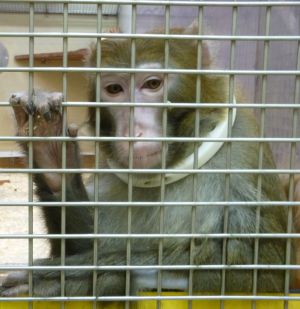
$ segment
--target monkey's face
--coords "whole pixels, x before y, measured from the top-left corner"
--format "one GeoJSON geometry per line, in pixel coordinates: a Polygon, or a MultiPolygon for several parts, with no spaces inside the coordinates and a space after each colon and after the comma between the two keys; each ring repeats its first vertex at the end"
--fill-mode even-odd
{"type": "MultiPolygon", "coordinates": [[[[148,103],[155,103],[163,101],[164,87],[164,79],[162,74],[152,73],[141,73],[136,74],[133,85],[129,74],[103,74],[101,78],[101,100],[107,102],[125,102],[148,103]]],[[[162,117],[161,108],[156,108],[139,106],[129,107],[111,106],[106,108],[106,113],[105,117],[109,117],[110,121],[114,123],[112,135],[118,137],[154,138],[162,136],[162,117]]],[[[159,141],[141,141],[132,142],[132,164],[134,168],[150,168],[160,166],[161,162],[162,143],[159,141]]],[[[130,143],[127,141],[118,141],[111,143],[110,147],[115,160],[123,166],[128,166],[130,149],[130,143]]],[[[146,68],[158,68],[158,64],[149,64],[146,68]]]]}
{"type": "MultiPolygon", "coordinates": [[[[129,159],[132,158],[132,168],[160,168],[162,164],[162,141],[147,140],[142,139],[160,138],[164,136],[173,137],[190,137],[195,135],[195,109],[189,108],[172,109],[157,107],[143,107],[141,103],[159,103],[169,101],[176,103],[185,103],[196,102],[196,84],[197,76],[190,74],[170,74],[166,77],[163,73],[157,72],[136,73],[132,75],[125,73],[101,73],[100,85],[96,85],[95,75],[91,77],[91,100],[94,100],[96,86],[101,89],[101,101],[105,102],[116,103],[124,102],[139,103],[139,105],[131,107],[109,105],[101,109],[101,116],[100,127],[102,136],[123,137],[133,137],[139,139],[131,142],[124,140],[108,142],[103,143],[102,149],[108,158],[125,167],[129,166],[129,159]]],[[[136,50],[135,69],[153,69],[157,70],[165,68],[165,45],[163,40],[136,40],[136,50]]],[[[101,45],[101,67],[114,68],[131,68],[131,42],[127,40],[104,40],[101,45]]],[[[170,49],[168,67],[175,69],[197,69],[197,46],[195,42],[185,41],[183,45],[170,40],[170,49]]],[[[181,160],[193,151],[194,143],[167,142],[165,147],[166,153],[166,162],[167,166],[181,160]]],[[[214,91],[201,91],[203,102],[218,102],[219,98],[214,93],[215,83],[211,82],[209,87],[214,91]]],[[[96,53],[93,49],[89,66],[96,66],[96,53]]],[[[211,117],[211,108],[207,112],[202,108],[200,118],[211,117]]],[[[214,125],[209,125],[202,131],[204,135],[214,125]]],[[[207,85],[206,79],[201,77],[202,81],[202,87],[207,85]]],[[[91,121],[96,117],[91,111],[91,121]]]]}

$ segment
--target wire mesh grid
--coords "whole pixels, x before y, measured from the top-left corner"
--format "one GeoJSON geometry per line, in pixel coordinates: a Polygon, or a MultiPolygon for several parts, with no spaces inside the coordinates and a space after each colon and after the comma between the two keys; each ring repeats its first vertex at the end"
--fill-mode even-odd
{"type": "MultiPolygon", "coordinates": [[[[35,13],[59,14],[62,14],[63,10],[63,3],[58,3],[54,4],[49,2],[44,4],[40,2],[40,3],[35,4],[35,13]]],[[[97,14],[97,4],[79,4],[73,3],[75,4],[70,4],[68,10],[69,14],[97,14]]],[[[29,3],[10,3],[4,2],[6,3],[0,3],[0,12],[14,13],[12,12],[24,13],[29,12],[29,3]]],[[[106,15],[115,15],[117,12],[117,5],[112,5],[110,6],[105,6],[104,13],[106,15]]]]}
{"type": "MultiPolygon", "coordinates": [[[[300,205],[296,190],[300,171],[299,149],[300,73],[300,3],[296,1],[120,1],[44,1],[62,6],[62,31],[35,31],[35,19],[40,1],[19,1],[14,3],[28,6],[28,28],[21,31],[0,31],[0,38],[28,38],[28,66],[0,67],[1,74],[28,74],[27,128],[16,136],[1,134],[0,142],[17,142],[25,146],[26,165],[21,167],[1,165],[0,174],[28,174],[28,197],[26,202],[13,200],[0,201],[0,206],[28,206],[28,233],[8,231],[0,235],[1,239],[28,239],[28,266],[0,264],[0,272],[25,271],[25,279],[4,281],[1,291],[4,301],[22,301],[47,300],[60,301],[63,308],[69,300],[91,301],[95,309],[99,301],[119,301],[127,309],[137,302],[155,301],[154,308],[161,308],[164,300],[185,300],[188,308],[197,308],[197,301],[218,300],[217,308],[225,308],[228,300],[250,301],[251,308],[259,307],[260,300],[280,300],[286,309],[292,299],[299,306],[300,295],[290,293],[290,288],[297,288],[298,262],[295,258],[299,236],[297,226],[297,209],[300,205]],[[36,73],[61,73],[61,90],[63,99],[59,107],[52,107],[52,116],[30,105],[39,100],[39,92],[36,88],[36,73]],[[115,30],[108,32],[103,30],[103,5],[130,6],[130,33],[115,30]],[[37,40],[55,38],[62,44],[61,66],[37,66],[36,50],[37,40]],[[70,7],[76,4],[95,6],[95,32],[70,31],[70,7]],[[71,39],[93,39],[91,61],[84,67],[72,66],[69,56],[71,39]],[[70,100],[69,79],[71,73],[89,74],[91,95],[88,101],[70,100]],[[94,134],[79,136],[68,120],[68,112],[73,108],[90,107],[89,122],[94,134]],[[229,33],[211,33],[205,26],[211,11],[227,9],[229,33]],[[162,25],[150,28],[142,17],[143,7],[158,6],[164,11],[162,25]],[[43,262],[35,262],[33,245],[34,239],[48,239],[53,256],[43,262]],[[238,65],[239,49],[243,43],[255,43],[255,67],[238,65]],[[90,166],[79,166],[77,142],[92,142],[94,163],[90,166]],[[239,30],[243,8],[250,9],[250,18],[258,18],[260,32],[250,34],[239,30]],[[192,24],[177,27],[172,17],[175,9],[183,12],[185,7],[193,9],[192,24]],[[273,62],[277,43],[290,45],[294,58],[287,54],[279,70],[273,62]],[[48,232],[35,234],[33,209],[42,207],[48,232]],[[289,31],[273,31],[281,11],[284,17],[290,18],[289,31]],[[253,130],[251,118],[241,116],[253,109],[260,127],[253,130]],[[278,94],[274,86],[289,81],[285,96],[278,94]],[[252,91],[247,102],[238,104],[240,93],[252,91]],[[267,144],[273,148],[278,166],[273,165],[267,144]],[[87,192],[83,187],[81,174],[89,174],[87,192]],[[37,130],[46,124],[60,128],[56,130],[37,130]],[[218,96],[213,93],[217,87],[225,88],[224,94],[218,96]],[[180,59],[173,51],[190,51],[180,59]],[[271,134],[285,127],[289,134],[271,134]],[[285,113],[289,115],[288,122],[279,121],[285,113]],[[58,150],[53,154],[47,145],[54,145],[58,150]],[[216,149],[209,154],[205,154],[204,147],[216,149]],[[222,134],[211,135],[217,130],[222,124],[222,134]],[[279,183],[286,180],[286,193],[279,183]],[[34,198],[34,185],[37,189],[38,201],[34,198]],[[218,64],[218,56],[222,57],[225,64],[218,64]],[[165,291],[184,291],[174,295],[165,291]],[[48,118],[40,123],[40,116],[48,118]],[[149,295],[140,291],[153,291],[149,295]],[[56,112],[60,115],[57,125],[56,112]]],[[[4,100],[0,104],[1,109],[12,104],[4,100]]]]}

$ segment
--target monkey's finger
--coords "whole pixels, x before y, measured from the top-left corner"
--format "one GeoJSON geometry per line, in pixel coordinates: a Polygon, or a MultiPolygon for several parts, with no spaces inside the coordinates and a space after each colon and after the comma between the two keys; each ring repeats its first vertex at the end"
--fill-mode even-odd
{"type": "Polygon", "coordinates": [[[22,92],[19,98],[19,104],[21,105],[25,112],[32,115],[35,111],[35,108],[32,99],[27,93],[28,92],[24,92],[22,95],[22,92]]]}
{"type": "Polygon", "coordinates": [[[68,136],[73,137],[77,137],[79,128],[76,124],[72,123],[74,124],[70,124],[68,127],[67,132],[68,136]]]}
{"type": "Polygon", "coordinates": [[[59,112],[61,110],[61,106],[64,99],[63,94],[59,92],[52,92],[48,94],[48,104],[50,105],[50,109],[54,111],[59,112]]]}
{"type": "Polygon", "coordinates": [[[48,121],[51,119],[50,105],[48,104],[48,100],[47,93],[42,91],[36,91],[33,95],[33,101],[36,111],[41,115],[48,121]]]}
{"type": "Polygon", "coordinates": [[[9,98],[9,103],[13,106],[19,106],[20,102],[20,97],[25,94],[21,92],[19,93],[12,93],[9,98]]]}
{"type": "Polygon", "coordinates": [[[10,96],[9,100],[10,104],[14,107],[18,107],[21,106],[26,113],[31,114],[34,112],[34,107],[32,102],[29,97],[27,92],[17,92],[19,93],[14,93],[10,96]]]}
{"type": "Polygon", "coordinates": [[[38,98],[38,102],[37,102],[36,106],[38,106],[39,112],[47,121],[51,120],[53,113],[60,113],[61,109],[61,105],[63,100],[63,96],[62,93],[58,92],[48,92],[38,91],[36,95],[36,98],[38,98]]]}
{"type": "Polygon", "coordinates": [[[27,294],[29,292],[29,288],[28,284],[24,284],[20,285],[6,289],[2,290],[2,288],[1,287],[0,294],[3,297],[12,297],[17,296],[23,294],[27,294]]]}
{"type": "Polygon", "coordinates": [[[17,92],[10,95],[9,102],[10,103],[14,111],[14,112],[18,126],[22,128],[24,126],[28,119],[28,114],[32,114],[32,104],[29,104],[29,97],[27,93],[28,92],[17,92]]]}

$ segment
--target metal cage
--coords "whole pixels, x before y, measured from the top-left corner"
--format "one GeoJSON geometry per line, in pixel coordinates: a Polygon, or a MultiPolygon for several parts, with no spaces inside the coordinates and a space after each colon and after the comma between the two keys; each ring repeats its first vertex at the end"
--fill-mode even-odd
{"type": "MultiPolygon", "coordinates": [[[[12,121],[0,128],[0,191],[3,198],[0,202],[1,241],[0,272],[2,281],[7,271],[28,270],[29,294],[0,298],[0,308],[35,307],[38,301],[45,301],[45,306],[95,308],[109,301],[119,302],[111,307],[164,308],[168,306],[176,308],[250,308],[266,308],[271,300],[273,308],[300,308],[300,292],[290,290],[289,279],[299,268],[299,261],[291,262],[291,244],[299,239],[299,227],[292,228],[300,203],[295,192],[300,173],[300,1],[235,1],[93,0],[57,0],[0,1],[0,41],[8,51],[9,63],[0,67],[0,107],[4,125],[11,110],[7,94],[22,90],[14,87],[22,87],[30,93],[39,87],[62,92],[64,99],[62,104],[63,132],[67,132],[67,119],[71,121],[79,115],[82,131],[85,131],[84,119],[88,116],[82,111],[88,107],[94,107],[96,134],[84,133],[74,139],[66,135],[41,137],[33,135],[35,124],[30,116],[28,136],[15,136],[12,121]],[[166,84],[172,74],[197,74],[196,103],[170,102],[167,91],[163,91],[163,102],[134,103],[133,93],[129,102],[101,102],[101,77],[104,72],[126,73],[131,75],[131,94],[134,90],[136,74],[150,72],[161,73],[166,84]],[[259,137],[232,137],[229,124],[226,137],[201,137],[201,127],[194,126],[194,137],[167,137],[168,108],[179,109],[184,106],[194,110],[198,118],[202,107],[227,108],[230,124],[237,109],[253,110],[260,127],[259,137]],[[274,207],[280,205],[288,208],[287,217],[288,225],[285,233],[263,234],[257,227],[254,233],[229,233],[226,228],[228,216],[224,216],[224,230],[219,233],[197,233],[194,228],[196,208],[210,205],[227,208],[233,205],[255,207],[258,221],[261,206],[274,207]],[[169,175],[209,175],[214,173],[225,174],[223,201],[198,201],[192,198],[187,201],[165,200],[169,175]],[[139,201],[134,198],[134,176],[145,173],[144,169],[133,168],[133,143],[141,140],[146,142],[157,141],[162,143],[162,166],[145,172],[157,175],[160,183],[160,197],[158,201],[139,201]],[[71,235],[66,232],[66,212],[69,207],[82,207],[83,201],[66,201],[67,176],[75,173],[90,174],[95,184],[92,201],[84,202],[85,206],[93,208],[94,231],[87,234],[71,235]],[[222,264],[200,265],[193,264],[171,265],[163,263],[164,241],[177,238],[189,239],[192,257],[196,239],[221,239],[223,246],[222,264]],[[203,41],[212,48],[213,65],[206,69],[199,61],[197,69],[173,68],[169,65],[170,41],[196,40],[199,59],[203,53],[203,41]],[[100,135],[101,109],[106,106],[129,108],[131,135],[114,137],[100,135]],[[162,110],[162,136],[143,138],[133,136],[134,108],[144,106],[162,110]],[[101,45],[104,39],[131,39],[131,67],[101,67],[101,45]],[[136,68],[136,41],[142,38],[164,40],[164,63],[160,69],[136,68]],[[201,76],[206,75],[228,76],[228,101],[224,103],[217,102],[200,105],[201,76]],[[35,270],[52,268],[61,272],[61,295],[53,297],[40,297],[33,294],[33,280],[35,270]],[[61,168],[34,168],[33,146],[41,140],[62,142],[61,168]],[[34,192],[34,175],[42,173],[58,173],[62,178],[60,202],[38,201],[34,192]],[[198,144],[203,142],[223,143],[227,150],[226,164],[220,169],[197,169],[198,144]],[[96,224],[102,207],[126,207],[127,232],[118,234],[100,233],[96,224]],[[228,198],[232,174],[257,174],[257,200],[233,202],[228,198]],[[111,269],[126,272],[125,294],[116,296],[96,296],[97,272],[111,269]],[[101,142],[129,141],[129,168],[117,167],[105,168],[101,166],[101,142]],[[286,263],[282,265],[262,265],[258,263],[259,240],[270,237],[286,240],[286,263]],[[249,265],[227,265],[225,254],[228,238],[254,239],[253,263],[249,265]],[[126,261],[124,265],[98,265],[98,240],[107,238],[126,241],[126,261]],[[92,240],[93,260],[87,265],[66,266],[65,243],[70,238],[83,238],[92,240]],[[114,201],[101,200],[98,184],[102,176],[110,173],[118,174],[120,178],[128,177],[127,199],[114,201]],[[256,142],[259,146],[257,169],[248,169],[231,167],[231,146],[239,142],[256,142]],[[67,278],[65,272],[70,269],[91,270],[93,293],[86,296],[67,296],[64,289],[67,278]],[[33,261],[37,254],[34,244],[39,239],[56,239],[61,239],[61,265],[36,266],[33,261]],[[159,207],[159,233],[138,233],[131,231],[134,224],[132,213],[135,207],[159,207]],[[285,270],[286,282],[282,293],[260,294],[257,290],[257,271],[268,268],[285,270]],[[201,269],[219,269],[222,275],[222,283],[218,293],[194,293],[192,286],[193,271],[201,269]],[[167,145],[171,142],[194,144],[193,166],[183,169],[172,169],[166,162],[167,145]],[[164,231],[165,209],[169,208],[191,207],[190,231],[173,234],[164,231]],[[153,265],[132,265],[132,242],[150,238],[158,239],[157,263],[153,265]],[[254,281],[252,293],[226,293],[226,272],[233,269],[252,269],[254,281]],[[261,182],[264,174],[279,175],[286,184],[287,201],[261,201],[261,182]],[[36,208],[61,207],[61,233],[49,235],[44,229],[36,230],[36,208]],[[133,273],[137,271],[157,271],[157,290],[132,296],[130,289],[133,273]],[[164,291],[162,282],[163,272],[170,269],[188,271],[187,288],[182,291],[164,291]],[[67,144],[75,140],[83,144],[81,168],[68,168],[67,144]],[[93,72],[98,82],[95,91],[95,103],[85,98],[86,81],[82,75],[93,72]],[[265,143],[270,143],[277,166],[276,170],[264,168],[263,155],[265,143]],[[96,49],[96,65],[92,67],[81,64],[92,40],[96,49]],[[174,33],[170,30],[176,27],[187,27],[196,19],[198,26],[197,34],[174,33]],[[102,9],[107,6],[119,14],[114,20],[107,19],[102,9]],[[16,146],[16,142],[28,142],[28,159],[16,146]],[[246,100],[241,104],[235,104],[235,94],[241,90],[246,100]],[[89,20],[76,19],[72,13],[88,15],[89,20]],[[40,8],[47,5],[52,6],[54,15],[40,8]],[[15,224],[20,208],[25,217],[15,224]],[[18,253],[18,243],[12,240],[22,240],[18,253]],[[151,30],[163,29],[162,34],[151,30]],[[38,24],[44,20],[48,26],[38,24]],[[46,48],[43,42],[49,42],[46,48]]],[[[49,251],[38,248],[46,258],[49,251]]]]}

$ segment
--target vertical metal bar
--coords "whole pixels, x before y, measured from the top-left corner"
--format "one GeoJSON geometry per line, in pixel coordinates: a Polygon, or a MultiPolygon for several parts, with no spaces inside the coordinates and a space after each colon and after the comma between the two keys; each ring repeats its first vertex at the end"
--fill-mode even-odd
{"type": "MultiPolygon", "coordinates": [[[[235,76],[230,74],[229,81],[229,99],[228,97],[229,102],[233,102],[234,98],[235,88],[235,76]]],[[[236,42],[235,40],[232,40],[230,46],[230,69],[232,70],[234,67],[235,58],[236,42]]],[[[236,35],[237,13],[237,7],[233,5],[232,12],[232,24],[231,35],[236,35]]],[[[230,198],[230,171],[229,174],[225,174],[225,194],[224,198],[227,202],[230,198]]],[[[232,145],[230,141],[229,143],[226,143],[226,169],[231,169],[231,149],[232,145]]],[[[223,232],[226,233],[228,232],[228,225],[229,211],[228,207],[224,207],[224,221],[223,232]]],[[[232,137],[232,108],[228,108],[228,137],[232,137]]],[[[222,264],[227,264],[227,240],[225,237],[223,240],[222,260],[222,264]]],[[[224,268],[222,271],[221,295],[224,295],[226,291],[226,271],[224,268]]],[[[223,300],[221,302],[221,308],[224,308],[225,304],[223,300]]]]}
{"type": "MultiPolygon", "coordinates": [[[[136,42],[133,37],[131,40],[131,68],[135,68],[136,64],[136,42]]],[[[134,136],[134,107],[130,107],[129,120],[129,136],[132,137],[134,136]]],[[[130,77],[130,98],[131,102],[135,102],[135,75],[133,72],[130,77]]],[[[132,3],[132,9],[131,32],[136,34],[136,5],[132,3]]],[[[133,174],[129,173],[128,178],[128,202],[132,201],[133,196],[133,192],[132,175],[133,174]]],[[[127,239],[126,248],[126,264],[130,266],[131,260],[131,243],[130,239],[127,239]]],[[[133,168],[133,142],[129,142],[129,162],[128,166],[131,171],[133,168]]],[[[127,218],[128,226],[128,234],[131,234],[132,216],[132,207],[128,206],[128,214],[127,218]]],[[[130,274],[130,270],[126,270],[126,296],[130,295],[130,281],[131,279],[130,274]]],[[[126,301],[125,306],[126,309],[130,309],[130,302],[126,301]]]]}
{"type": "MultiPolygon", "coordinates": [[[[29,67],[34,67],[34,37],[29,37],[29,67]]],[[[34,34],[34,3],[30,3],[29,10],[29,32],[34,34]]],[[[28,179],[28,201],[33,203],[33,174],[29,172],[28,179]]],[[[29,206],[28,209],[28,234],[31,235],[33,234],[33,207],[29,206]]],[[[33,239],[29,237],[28,242],[28,262],[29,266],[33,266],[33,239]]],[[[28,144],[28,166],[31,170],[33,167],[33,143],[31,140],[28,144]]],[[[29,83],[28,88],[29,100],[32,100],[32,96],[34,84],[34,73],[29,71],[29,83]]],[[[31,269],[28,273],[29,287],[29,297],[33,297],[33,273],[31,269]]],[[[28,136],[34,136],[33,127],[33,119],[32,115],[29,115],[28,124],[28,136]]],[[[33,303],[30,301],[28,304],[28,308],[33,308],[33,303]]]]}
{"type": "MultiPolygon", "coordinates": [[[[299,131],[297,135],[298,122],[300,115],[300,108],[293,108],[292,132],[292,138],[299,136],[299,131]]],[[[289,184],[288,201],[294,201],[295,179],[295,175],[290,173],[289,178],[289,184]]],[[[296,154],[297,142],[291,143],[291,148],[289,168],[294,169],[296,165],[296,154]]],[[[300,76],[295,76],[295,90],[294,103],[297,104],[300,102],[300,76]]],[[[288,207],[287,233],[292,233],[293,229],[293,207],[288,207]]],[[[292,260],[292,252],[291,254],[292,246],[292,240],[289,238],[286,245],[286,264],[289,265],[292,260]]],[[[285,274],[285,295],[288,295],[289,291],[290,279],[290,271],[286,269],[285,274]]],[[[297,70],[300,70],[300,43],[298,40],[297,59],[297,70]]],[[[284,308],[288,309],[288,301],[284,301],[284,308]]]]}
{"type": "MultiPolygon", "coordinates": [[[[167,107],[163,108],[162,115],[162,136],[167,137],[167,127],[168,111],[167,107]]],[[[167,36],[170,32],[170,7],[168,4],[165,8],[165,33],[167,36]]],[[[166,168],[167,142],[162,142],[161,166],[162,170],[166,168]]],[[[169,40],[164,40],[165,47],[164,54],[165,58],[164,63],[164,67],[167,69],[169,65],[169,40]]],[[[168,74],[164,74],[164,83],[163,102],[167,104],[168,98],[168,74]]],[[[164,240],[160,238],[159,242],[158,253],[158,265],[163,265],[163,244],[164,240]]],[[[165,175],[161,174],[160,199],[162,203],[165,199],[165,175]]],[[[161,234],[164,233],[164,207],[160,207],[160,211],[159,213],[160,217],[160,221],[159,230],[161,234]]],[[[157,275],[158,277],[157,293],[160,295],[162,290],[162,272],[159,270],[157,275]]],[[[161,302],[159,299],[157,302],[157,308],[160,309],[161,307],[161,302]]]]}
{"type": "MultiPolygon", "coordinates": [[[[269,46],[269,41],[264,41],[263,54],[263,70],[267,70],[268,66],[269,46]]],[[[264,138],[265,132],[265,117],[266,109],[261,107],[260,112],[260,129],[259,136],[264,138]]],[[[265,35],[268,36],[270,32],[271,12],[271,8],[269,5],[266,9],[265,31],[265,35]]],[[[264,142],[259,142],[258,165],[258,169],[263,169],[263,160],[264,154],[263,152],[264,142]]],[[[255,237],[254,244],[254,254],[253,263],[258,265],[259,259],[259,239],[255,237]]],[[[262,91],[261,102],[266,104],[267,75],[262,76],[262,91]]],[[[257,186],[257,201],[261,200],[262,194],[262,175],[258,173],[257,186]]],[[[258,270],[254,268],[253,273],[253,286],[252,291],[253,295],[257,295],[258,275],[258,270]]],[[[255,232],[259,234],[260,228],[260,215],[261,209],[259,205],[256,209],[256,217],[255,232]]],[[[252,308],[255,309],[256,307],[256,301],[252,301],[252,308]]]]}
{"type": "MultiPolygon", "coordinates": [[[[63,66],[64,68],[68,67],[68,38],[64,36],[63,41],[63,66]]],[[[68,3],[64,3],[63,8],[63,32],[68,34],[68,3]]],[[[61,234],[66,234],[66,209],[62,203],[61,209],[61,234]]],[[[62,179],[61,190],[61,202],[66,202],[66,174],[62,172],[61,181],[62,179]]],[[[62,136],[66,136],[67,128],[67,109],[62,107],[62,122],[63,120],[62,129],[62,136]]],[[[65,141],[62,144],[62,169],[66,169],[67,166],[66,161],[67,145],[65,141]]],[[[66,101],[67,99],[67,86],[68,88],[67,79],[67,72],[64,72],[62,77],[63,79],[63,95],[66,101]]],[[[61,238],[61,265],[65,265],[65,239],[61,238]]],[[[66,285],[65,271],[61,271],[61,296],[65,296],[65,283],[66,285]]],[[[64,308],[64,302],[61,303],[61,308],[64,308]]]]}
{"type": "MultiPolygon", "coordinates": [[[[203,53],[202,47],[203,43],[202,40],[197,40],[197,69],[202,69],[202,64],[203,53]]],[[[194,134],[196,138],[200,136],[200,110],[197,108],[195,112],[194,134]]],[[[196,80],[196,92],[195,99],[196,103],[201,103],[201,75],[198,74],[196,80]]],[[[199,35],[203,34],[203,7],[198,6],[198,33],[199,35]]],[[[197,196],[198,192],[198,175],[194,173],[193,178],[193,201],[196,202],[199,197],[197,196]]],[[[190,245],[190,265],[194,265],[195,255],[195,240],[191,238],[190,245]]],[[[193,169],[198,169],[198,153],[199,143],[194,142],[194,160],[193,169]]],[[[196,206],[193,206],[191,212],[192,210],[191,219],[191,234],[195,233],[196,206]]],[[[193,294],[193,270],[190,270],[189,273],[188,292],[189,296],[193,294]]],[[[192,309],[193,302],[189,300],[188,304],[188,308],[192,309]]]]}
{"type": "MultiPolygon", "coordinates": [[[[96,74],[96,102],[101,102],[101,75],[98,71],[96,74]]],[[[97,33],[102,33],[102,4],[97,4],[97,33]]],[[[98,37],[96,44],[96,66],[98,69],[101,65],[101,38],[98,37]]],[[[94,176],[94,200],[95,202],[99,201],[99,174],[95,173],[94,176]]],[[[99,222],[99,207],[95,206],[94,211],[94,235],[98,234],[99,230],[98,226],[99,222]]],[[[100,137],[100,109],[98,106],[96,109],[95,136],[100,137]]],[[[95,142],[95,168],[99,169],[100,165],[100,146],[99,142],[95,142]]],[[[98,266],[98,241],[95,237],[93,244],[93,250],[94,248],[93,257],[93,262],[94,266],[98,266]]],[[[93,273],[93,295],[97,297],[97,272],[96,269],[93,273]]],[[[97,309],[97,299],[93,303],[93,308],[97,309]]]]}

